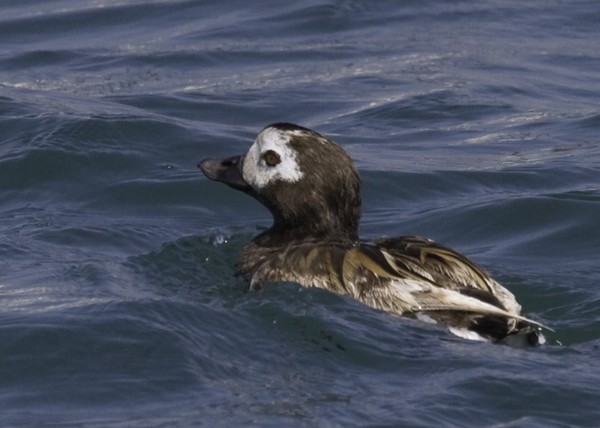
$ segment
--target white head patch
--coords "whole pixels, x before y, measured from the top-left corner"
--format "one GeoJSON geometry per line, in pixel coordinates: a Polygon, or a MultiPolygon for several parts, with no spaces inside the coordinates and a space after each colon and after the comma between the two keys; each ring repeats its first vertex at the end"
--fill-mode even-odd
{"type": "Polygon", "coordinates": [[[289,182],[297,182],[304,176],[296,159],[296,153],[289,145],[290,135],[290,131],[285,131],[272,127],[268,127],[259,134],[251,147],[244,157],[242,174],[245,181],[255,189],[262,189],[269,183],[277,180],[281,180],[289,182]],[[273,158],[277,160],[278,163],[272,162],[273,158]]]}

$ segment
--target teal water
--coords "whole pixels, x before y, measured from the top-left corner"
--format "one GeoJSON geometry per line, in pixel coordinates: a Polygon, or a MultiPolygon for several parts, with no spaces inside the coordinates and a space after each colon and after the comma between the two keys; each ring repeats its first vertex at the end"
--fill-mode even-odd
{"type": "Polygon", "coordinates": [[[600,245],[600,43],[600,3],[587,1],[383,2],[344,1],[258,2],[40,0],[1,2],[0,15],[0,426],[155,427],[167,426],[439,426],[536,427],[597,426],[600,415],[600,306],[598,249],[600,245]],[[363,181],[362,237],[420,234],[467,253],[517,295],[527,315],[552,327],[545,347],[522,349],[461,340],[440,328],[389,316],[342,297],[285,284],[251,294],[234,274],[234,260],[244,244],[271,222],[267,211],[251,198],[205,179],[195,166],[200,159],[243,153],[265,124],[288,120],[315,129],[341,143],[356,161],[363,181]]]}

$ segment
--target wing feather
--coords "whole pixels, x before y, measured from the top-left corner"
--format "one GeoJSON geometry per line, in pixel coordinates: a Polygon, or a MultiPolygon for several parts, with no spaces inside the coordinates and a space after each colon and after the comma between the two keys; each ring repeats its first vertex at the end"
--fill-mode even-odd
{"type": "Polygon", "coordinates": [[[404,314],[422,312],[434,312],[451,311],[496,316],[521,321],[534,326],[548,328],[539,323],[520,315],[520,307],[513,294],[492,279],[487,272],[457,252],[426,239],[415,237],[407,237],[380,240],[373,244],[365,244],[349,252],[344,263],[344,283],[355,279],[354,296],[373,306],[404,314]],[[364,278],[357,282],[355,278],[364,278]]]}

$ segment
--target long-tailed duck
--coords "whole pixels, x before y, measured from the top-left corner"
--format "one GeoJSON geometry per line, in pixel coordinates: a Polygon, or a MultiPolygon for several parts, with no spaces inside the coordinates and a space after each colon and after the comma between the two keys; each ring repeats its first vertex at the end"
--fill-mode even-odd
{"type": "Polygon", "coordinates": [[[369,306],[395,314],[446,324],[453,333],[462,337],[497,342],[517,337],[531,344],[543,343],[542,325],[520,315],[521,308],[513,294],[491,278],[487,272],[457,252],[427,239],[414,236],[384,238],[370,242],[359,240],[357,233],[361,206],[359,176],[352,160],[340,146],[312,130],[288,123],[277,123],[263,128],[246,154],[225,159],[205,159],[197,165],[209,179],[222,182],[255,198],[268,208],[274,219],[273,226],[253,239],[243,250],[238,265],[238,272],[249,281],[252,290],[272,282],[294,282],[306,287],[318,287],[355,298],[369,306]]]}

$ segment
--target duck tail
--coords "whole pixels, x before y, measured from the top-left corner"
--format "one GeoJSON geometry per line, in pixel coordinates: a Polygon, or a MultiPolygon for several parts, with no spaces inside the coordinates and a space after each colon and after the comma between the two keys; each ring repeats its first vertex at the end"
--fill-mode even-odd
{"type": "Polygon", "coordinates": [[[518,320],[496,315],[471,315],[466,315],[466,319],[461,322],[453,325],[449,323],[449,328],[452,333],[460,337],[468,339],[489,341],[495,343],[507,344],[512,347],[520,348],[543,345],[546,341],[542,331],[542,327],[535,322],[530,322],[526,319],[518,320]]]}
{"type": "Polygon", "coordinates": [[[514,330],[501,340],[500,342],[515,347],[519,347],[540,346],[546,343],[546,339],[543,333],[541,327],[523,322],[519,322],[516,326],[514,330]]]}

